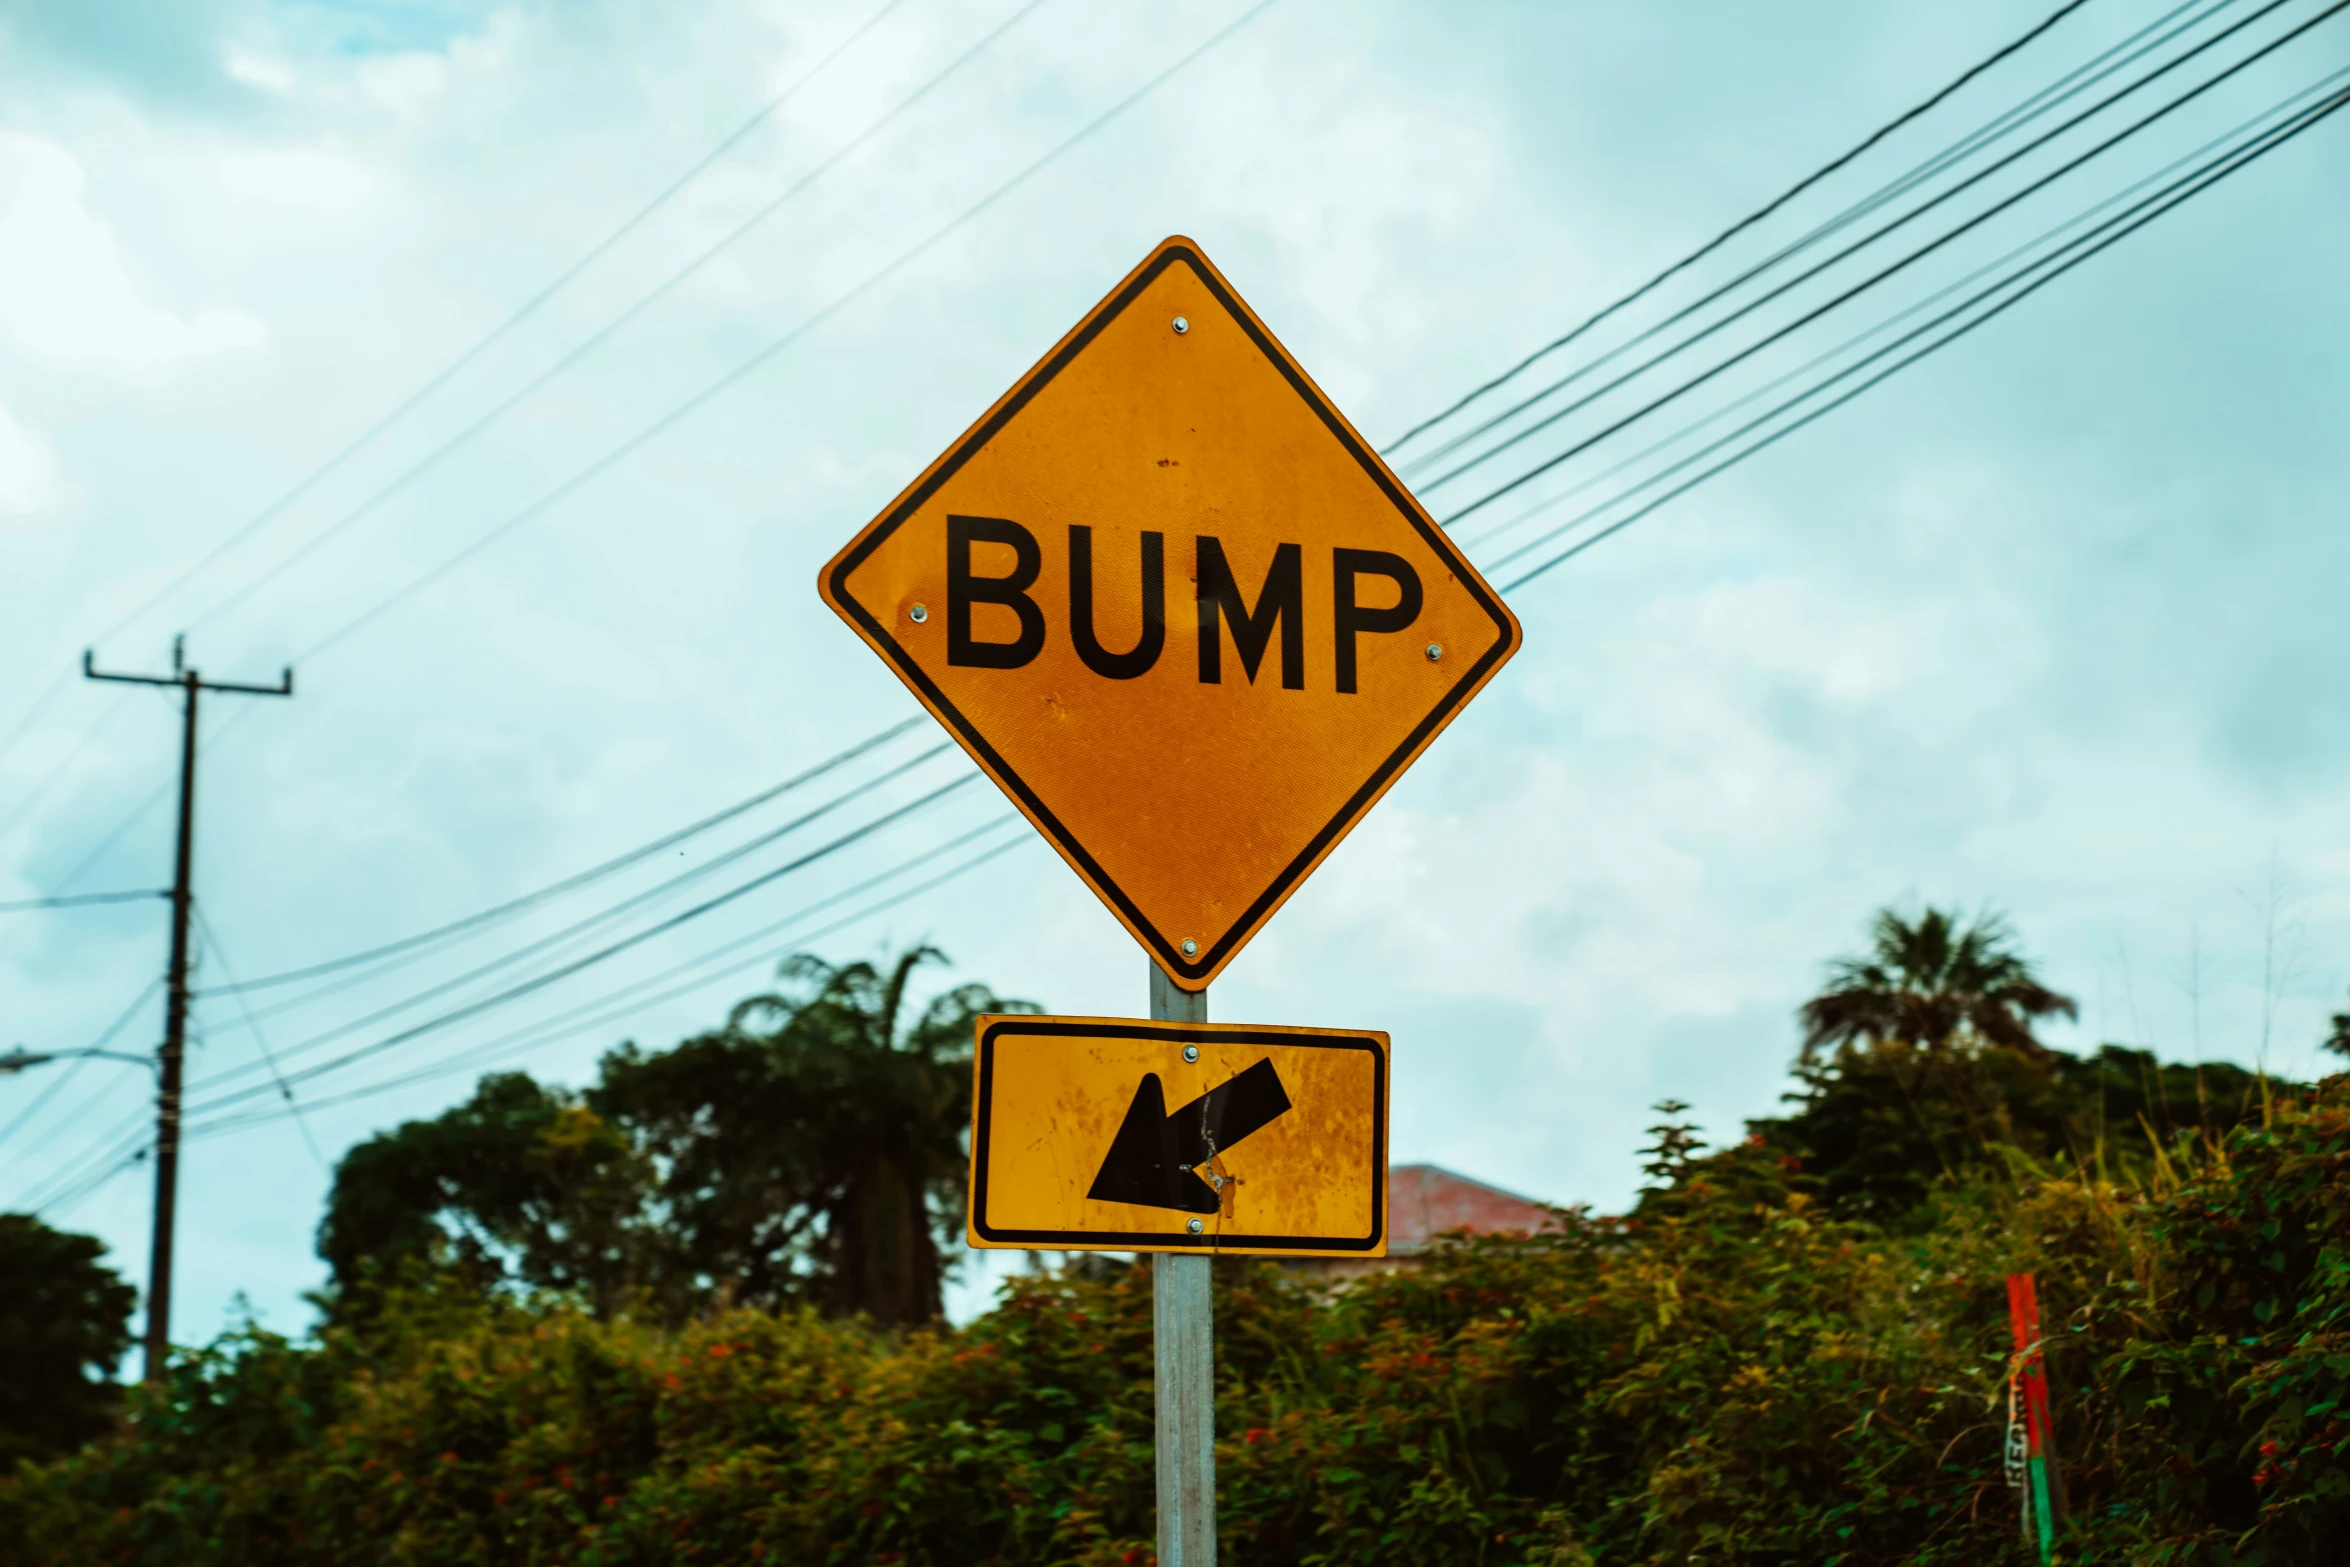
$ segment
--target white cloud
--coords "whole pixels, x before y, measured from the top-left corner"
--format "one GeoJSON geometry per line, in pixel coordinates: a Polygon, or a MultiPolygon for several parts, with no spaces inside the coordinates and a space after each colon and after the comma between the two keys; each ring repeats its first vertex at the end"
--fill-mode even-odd
{"type": "Polygon", "coordinates": [[[145,300],[127,272],[111,230],[87,209],[83,196],[82,166],[59,145],[21,132],[0,132],[0,326],[36,355],[66,364],[147,376],[195,360],[259,347],[267,339],[264,324],[244,312],[215,306],[185,317],[145,300]]]}
{"type": "Polygon", "coordinates": [[[56,500],[59,486],[55,460],[45,441],[19,423],[5,407],[0,407],[0,516],[23,517],[45,510],[56,500]]]}
{"type": "Polygon", "coordinates": [[[278,96],[290,95],[299,86],[299,79],[293,68],[281,60],[267,58],[232,47],[223,54],[223,69],[230,78],[278,96]]]}

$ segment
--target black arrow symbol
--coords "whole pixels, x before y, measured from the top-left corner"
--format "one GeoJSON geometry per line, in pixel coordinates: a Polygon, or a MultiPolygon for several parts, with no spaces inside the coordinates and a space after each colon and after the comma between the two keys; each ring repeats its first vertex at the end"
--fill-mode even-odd
{"type": "Polygon", "coordinates": [[[1164,1089],[1156,1073],[1145,1074],[1087,1196],[1092,1200],[1130,1203],[1204,1214],[1215,1214],[1221,1206],[1218,1191],[1197,1173],[1215,1157],[1291,1109],[1291,1102],[1268,1057],[1168,1115],[1165,1110],[1164,1089]]]}

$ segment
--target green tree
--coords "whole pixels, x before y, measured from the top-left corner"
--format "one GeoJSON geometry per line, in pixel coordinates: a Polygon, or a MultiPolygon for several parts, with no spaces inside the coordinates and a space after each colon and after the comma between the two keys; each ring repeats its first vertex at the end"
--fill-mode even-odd
{"type": "Polygon", "coordinates": [[[508,1282],[577,1292],[604,1315],[649,1280],[649,1254],[658,1242],[646,1219],[649,1170],[627,1137],[565,1091],[540,1085],[525,1073],[484,1076],[470,1100],[435,1118],[410,1122],[355,1146],[339,1163],[318,1237],[318,1251],[331,1267],[334,1298],[344,1307],[356,1303],[368,1286],[419,1266],[487,1288],[508,1282]]]}
{"type": "Polygon", "coordinates": [[[2077,1003],[2041,983],[2029,963],[2013,950],[2012,935],[2002,920],[1988,913],[1962,929],[1952,916],[1930,907],[1913,923],[1888,907],[1876,916],[1869,953],[1833,961],[1825,988],[1801,1008],[1803,1061],[1815,1061],[1823,1049],[1897,1044],[1928,1053],[1944,1051],[1963,1035],[2040,1060],[2050,1055],[2031,1033],[2034,1020],[2055,1015],[2077,1017],[2077,1003]]]}
{"type": "Polygon", "coordinates": [[[514,1285],[575,1293],[603,1317],[629,1306],[675,1321],[731,1304],[775,1309],[798,1301],[898,1325],[933,1322],[941,1313],[942,1239],[961,1223],[973,1021],[980,1013],[1037,1010],[972,983],[944,991],[914,1011],[907,998],[915,970],[942,955],[917,947],[884,969],[865,961],[837,967],[803,954],[782,964],[783,989],[739,1003],[722,1028],[656,1053],[627,1044],[604,1057],[596,1085],[577,1095],[511,1072],[484,1078],[471,1100],[433,1119],[411,1122],[355,1147],[340,1164],[319,1238],[338,1312],[371,1309],[378,1288],[421,1270],[486,1291],[514,1285]]]}
{"type": "Polygon", "coordinates": [[[2321,1048],[2350,1060],[2350,1013],[2334,1014],[2331,1019],[2331,1032],[2321,1048]]]}
{"type": "Polygon", "coordinates": [[[21,1460],[50,1458],[73,1449],[108,1429],[120,1398],[113,1371],[131,1341],[129,1323],[137,1292],[101,1261],[106,1248],[93,1237],[58,1231],[28,1214],[0,1214],[0,1472],[21,1460]]]}
{"type": "Polygon", "coordinates": [[[738,1004],[723,1028],[656,1055],[625,1047],[607,1057],[589,1104],[631,1134],[660,1172],[656,1197],[683,1275],[720,1300],[774,1306],[796,1297],[889,1324],[926,1324],[941,1316],[942,1238],[960,1227],[965,1176],[973,1022],[982,1013],[1038,1010],[973,983],[946,990],[908,1017],[908,986],[918,967],[943,955],[925,946],[903,953],[886,969],[863,961],[837,967],[807,954],[788,959],[779,972],[785,988],[738,1004]]]}

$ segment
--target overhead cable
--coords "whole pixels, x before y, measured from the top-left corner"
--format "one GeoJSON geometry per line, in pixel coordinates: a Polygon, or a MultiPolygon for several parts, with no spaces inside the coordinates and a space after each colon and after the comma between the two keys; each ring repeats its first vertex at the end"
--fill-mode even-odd
{"type": "Polygon", "coordinates": [[[194,617],[190,625],[202,625],[223,615],[348,529],[587,357],[856,152],[986,50],[1047,0],[1030,0],[782,191],[545,369],[344,512],[281,559],[194,617]]]}
{"type": "MultiPolygon", "coordinates": [[[[285,1079],[275,1054],[242,992],[237,996],[246,1026],[284,1102],[288,1113],[296,1120],[302,1139],[322,1171],[329,1167],[309,1124],[301,1103],[285,1079]]],[[[200,938],[234,980],[233,965],[200,906],[190,905],[200,938]]]]}
{"type": "Polygon", "coordinates": [[[0,913],[7,913],[164,899],[170,896],[168,891],[149,889],[64,895],[0,902],[0,913]]]}
{"type": "MultiPolygon", "coordinates": [[[[864,796],[951,749],[944,742],[911,760],[707,862],[591,914],[555,932],[508,951],[460,975],[406,995],[359,1018],[317,1033],[288,1048],[288,1057],[300,1055],[401,1014],[610,923],[633,910],[697,882],[864,796]]],[[[193,1093],[252,1071],[251,1065],[223,1070],[190,1086],[193,1093]]]]}
{"type": "Polygon", "coordinates": [[[1504,593],[1525,585],[1596,544],[1626,528],[1709,479],[1851,401],[1906,368],[1982,326],[2069,271],[2334,114],[2350,102],[2350,93],[2338,93],[2276,130],[2265,134],[2255,146],[2230,154],[2225,166],[2197,177],[2197,182],[2080,251],[1943,337],[1920,348],[1832,400],[1785,425],[1594,534],[1553,555],[1502,585],[1504,593]]]}
{"type": "Polygon", "coordinates": [[[439,391],[667,205],[793,99],[797,94],[906,0],[887,0],[867,18],[690,166],[471,345],[206,554],[113,623],[93,640],[102,641],[120,632],[279,515],[439,391]]]}
{"type": "MultiPolygon", "coordinates": [[[[969,773],[777,867],[666,919],[579,958],[353,1050],[294,1072],[288,1080],[296,1085],[529,995],[706,915],[902,820],[977,779],[981,774],[969,773]]],[[[267,1090],[250,1088],[231,1092],[191,1110],[190,1114],[213,1111],[267,1090]]]]}
{"type": "Polygon", "coordinates": [[[1919,102],[1629,292],[1442,409],[1409,428],[1380,449],[1383,455],[1392,455],[1418,435],[1438,425],[1509,381],[1716,251],[1734,237],[1757,224],[1906,125],[1928,113],[1973,80],[2032,42],[2082,6],[2087,0],[2067,0],[2039,22],[1919,102]]]}
{"type": "Polygon", "coordinates": [[[275,987],[330,974],[414,950],[511,917],[606,878],[735,819],[797,789],[906,734],[926,716],[919,713],[852,744],[782,780],[728,806],[580,872],[465,917],[401,939],[328,960],[232,984],[207,987],[194,992],[200,998],[275,987]]]}
{"type": "MultiPolygon", "coordinates": [[[[602,1028],[702,988],[727,975],[773,963],[784,954],[923,895],[1034,839],[1024,831],[982,850],[942,872],[795,938],[783,948],[764,951],[648,995],[642,993],[688,968],[704,966],[713,954],[705,954],[648,978],[399,1075],[313,1101],[316,1106],[334,1106],[354,1102],[536,1048],[565,1036],[602,1028]]],[[[755,934],[728,945],[735,949],[769,938],[813,913],[847,900],[1018,818],[997,819],[832,896],[805,907],[755,934]]],[[[190,1128],[190,1138],[267,1123],[283,1113],[264,1107],[207,1120],[190,1128]]]]}
{"type": "MultiPolygon", "coordinates": [[[[1846,303],[2113,148],[2343,10],[2350,0],[2335,0],[2324,11],[2050,171],[1990,205],[1903,256],[1613,422],[1539,462],[1470,503],[1452,510],[1442,521],[1448,527],[1538,477],[1846,303]]],[[[1917,215],[1915,211],[1794,280],[1511,437],[1509,441],[1445,476],[1453,478],[1638,376],[1757,307],[1917,215]]],[[[1962,183],[1961,189],[1992,171],[1988,169],[1962,183]]]]}
{"type": "Polygon", "coordinates": [[[2150,41],[2142,41],[2199,0],[2181,6],[1942,149],[1673,312],[1542,388],[1410,458],[1401,472],[1413,478],[1457,450],[1800,254],[1804,253],[1972,156],[1994,145],[2197,26],[2237,0],[2214,0],[2207,10],[2150,41]]]}
{"type": "Polygon", "coordinates": [[[163,988],[163,981],[159,978],[152,981],[90,1045],[76,1054],[66,1067],[55,1075],[39,1095],[0,1130],[0,1144],[4,1144],[39,1113],[93,1057],[93,1053],[104,1049],[163,988]]]}
{"type": "Polygon", "coordinates": [[[313,644],[295,660],[303,663],[329,650],[527,522],[607,472],[745,378],[1013,192],[1270,9],[1279,0],[1262,0],[1029,164],[795,326],[518,511],[313,644]]]}
{"type": "MultiPolygon", "coordinates": [[[[2184,168],[2323,93],[2350,71],[2347,67],[2256,115],[1958,279],[1638,451],[1457,542],[1472,552],[1577,495],[1589,490],[1778,391],[1903,322],[1918,315],[2184,168]]],[[[1542,535],[1534,544],[1545,542],[1689,464],[1687,458],[1542,535]]],[[[1491,570],[1511,560],[1517,552],[1492,559],[1480,557],[1481,569],[1491,570]]]]}
{"type": "MultiPolygon", "coordinates": [[[[660,210],[793,98],[798,92],[905,1],[887,0],[805,72],[769,100],[701,158],[483,336],[266,507],[89,641],[101,643],[122,631],[282,513],[440,389],[660,210]]],[[[43,710],[73,682],[69,674],[54,682],[0,742],[0,759],[11,753],[43,710]]]]}

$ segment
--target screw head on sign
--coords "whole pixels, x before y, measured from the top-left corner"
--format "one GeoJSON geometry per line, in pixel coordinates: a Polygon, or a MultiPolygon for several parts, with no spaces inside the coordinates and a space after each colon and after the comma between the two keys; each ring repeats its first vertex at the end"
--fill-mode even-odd
{"type": "Polygon", "coordinates": [[[1196,940],[1187,938],[1180,943],[1181,950],[1186,957],[1193,957],[1197,955],[1198,947],[1196,940]]]}
{"type": "Polygon", "coordinates": [[[1197,1218],[1189,1219],[1187,1227],[1190,1234],[1197,1235],[1203,1233],[1203,1221],[1197,1218]]]}
{"type": "Polygon", "coordinates": [[[927,622],[928,614],[926,606],[920,603],[916,603],[909,609],[909,617],[915,624],[921,624],[927,622]]]}
{"type": "Polygon", "coordinates": [[[1190,325],[1186,317],[1179,315],[1172,320],[1172,329],[1178,335],[1182,335],[1188,332],[1190,325]]]}
{"type": "Polygon", "coordinates": [[[1199,1058],[1199,1051],[1197,1046],[1188,1045],[1183,1048],[1182,1055],[1185,1063],[1196,1063],[1199,1058]]]}
{"type": "Polygon", "coordinates": [[[1426,657],[1432,662],[1440,660],[1443,655],[1442,645],[1437,643],[1429,643],[1425,650],[1426,657]]]}

